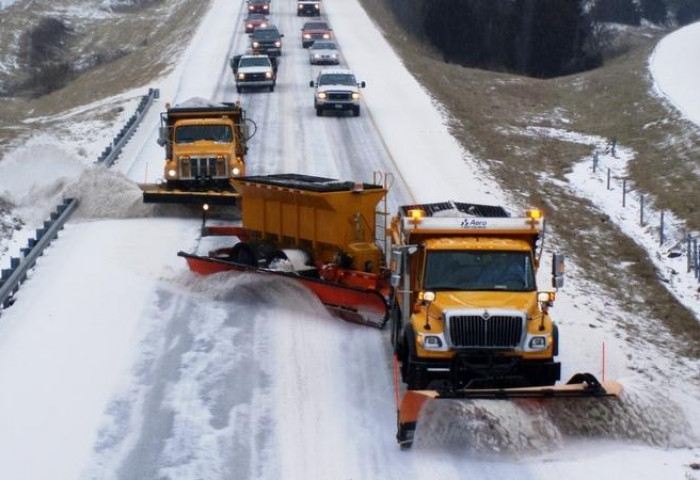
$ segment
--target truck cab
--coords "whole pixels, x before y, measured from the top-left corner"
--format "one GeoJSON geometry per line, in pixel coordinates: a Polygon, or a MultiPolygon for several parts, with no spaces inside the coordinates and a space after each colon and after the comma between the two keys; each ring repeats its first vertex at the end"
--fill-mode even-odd
{"type": "Polygon", "coordinates": [[[512,219],[502,207],[449,202],[401,207],[399,215],[393,219],[390,231],[393,245],[392,274],[396,300],[392,308],[393,336],[403,378],[409,389],[444,388],[498,388],[552,385],[560,378],[560,364],[553,359],[558,352],[558,330],[548,312],[554,295],[550,292],[539,292],[536,284],[537,252],[542,222],[539,211],[532,210],[531,216],[512,219]]]}
{"type": "Polygon", "coordinates": [[[164,182],[168,190],[200,191],[210,189],[231,190],[230,179],[245,174],[244,156],[246,151],[245,114],[239,104],[213,104],[201,99],[192,99],[180,105],[170,108],[161,114],[161,125],[158,143],[165,148],[166,154],[164,173],[164,182]]]}

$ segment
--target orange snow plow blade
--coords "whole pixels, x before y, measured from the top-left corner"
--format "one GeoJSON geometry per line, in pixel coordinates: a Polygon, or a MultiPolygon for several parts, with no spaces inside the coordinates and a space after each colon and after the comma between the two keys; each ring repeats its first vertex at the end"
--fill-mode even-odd
{"type": "Polygon", "coordinates": [[[496,389],[469,389],[442,391],[428,390],[410,390],[405,393],[399,405],[397,423],[398,423],[397,440],[402,449],[409,449],[412,445],[415,432],[422,409],[427,401],[443,399],[482,399],[505,400],[520,398],[560,399],[569,398],[598,397],[617,397],[622,391],[622,385],[615,381],[607,381],[599,382],[593,374],[585,373],[575,374],[566,384],[551,386],[496,389]]]}
{"type": "Polygon", "coordinates": [[[344,320],[378,328],[383,328],[388,318],[389,310],[386,300],[378,291],[349,285],[331,282],[317,278],[304,276],[297,273],[258,268],[223,259],[194,255],[178,251],[178,255],[186,259],[190,270],[202,274],[209,274],[227,271],[234,271],[279,276],[292,279],[302,284],[314,293],[327,308],[344,320]]]}
{"type": "Polygon", "coordinates": [[[232,189],[228,191],[224,190],[169,190],[156,184],[144,184],[140,186],[143,191],[143,203],[179,204],[191,204],[228,205],[233,206],[238,205],[240,197],[239,193],[232,189]]]}

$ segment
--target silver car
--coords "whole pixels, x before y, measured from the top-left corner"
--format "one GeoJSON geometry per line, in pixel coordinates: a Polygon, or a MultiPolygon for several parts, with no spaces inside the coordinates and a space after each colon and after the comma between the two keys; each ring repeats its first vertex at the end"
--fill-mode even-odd
{"type": "Polygon", "coordinates": [[[340,54],[336,45],[333,41],[321,40],[316,40],[309,49],[309,59],[311,64],[329,64],[338,65],[340,62],[340,54]]]}

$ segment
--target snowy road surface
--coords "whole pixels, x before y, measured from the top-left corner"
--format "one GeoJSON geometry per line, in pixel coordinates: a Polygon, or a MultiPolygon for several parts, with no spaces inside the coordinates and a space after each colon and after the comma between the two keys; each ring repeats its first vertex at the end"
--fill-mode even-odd
{"type": "MultiPolygon", "coordinates": [[[[174,252],[197,249],[199,220],[134,218],[142,215],[116,183],[105,201],[112,213],[77,218],[50,248],[0,325],[0,478],[9,480],[114,479],[453,479],[621,479],[695,478],[687,465],[699,461],[698,449],[664,448],[698,444],[686,438],[688,417],[698,403],[671,389],[663,402],[626,368],[628,359],[655,352],[636,352],[615,335],[614,325],[588,325],[607,313],[595,286],[572,280],[554,308],[562,326],[562,359],[565,377],[583,368],[598,373],[601,342],[609,342],[609,375],[619,377],[631,393],[620,406],[555,409],[515,403],[446,404],[434,409],[412,452],[400,452],[395,443],[395,410],[388,333],[345,323],[329,316],[318,302],[296,284],[244,276],[218,275],[202,279],[190,273],[174,252]]],[[[347,63],[367,85],[361,118],[315,117],[309,83],[318,67],[311,67],[297,35],[302,23],[293,0],[274,0],[272,17],[286,37],[276,92],[246,92],[239,97],[260,130],[251,143],[248,164],[251,173],[299,172],[369,181],[374,170],[388,170],[396,175],[389,208],[405,202],[453,199],[507,204],[507,198],[448,134],[438,108],[400,62],[355,0],[324,0],[324,6],[347,63]]],[[[228,67],[228,56],[245,48],[247,38],[240,29],[243,0],[216,0],[174,72],[158,83],[163,101],[178,102],[194,96],[225,100],[237,98],[228,67]]],[[[154,145],[159,104],[139,130],[115,168],[137,181],[160,177],[162,151],[154,145]]],[[[94,176],[74,188],[92,187],[94,176]]],[[[673,359],[652,359],[662,368],[673,359]]]]}

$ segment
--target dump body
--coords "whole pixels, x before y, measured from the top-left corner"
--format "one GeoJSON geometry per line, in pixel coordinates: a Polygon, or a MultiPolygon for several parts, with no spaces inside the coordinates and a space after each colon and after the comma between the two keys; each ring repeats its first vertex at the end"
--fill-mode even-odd
{"type": "Polygon", "coordinates": [[[165,161],[163,181],[156,187],[147,187],[143,197],[145,202],[161,202],[186,203],[203,200],[205,204],[209,195],[224,192],[223,199],[215,199],[208,203],[228,203],[233,191],[231,179],[245,174],[244,158],[247,150],[246,143],[247,138],[245,112],[239,104],[212,104],[194,99],[180,106],[169,108],[161,114],[161,128],[158,142],[165,148],[165,161]]]}
{"type": "Polygon", "coordinates": [[[400,283],[396,296],[395,344],[402,367],[403,378],[409,389],[424,389],[436,384],[459,388],[495,388],[552,385],[560,378],[560,365],[552,359],[557,353],[557,328],[539,300],[535,277],[538,261],[536,250],[543,220],[536,218],[511,218],[502,207],[446,202],[445,203],[404,206],[393,220],[390,230],[395,251],[394,272],[400,283]]]}
{"type": "Polygon", "coordinates": [[[375,222],[375,210],[378,203],[386,194],[386,190],[379,185],[359,184],[303,175],[286,174],[240,178],[233,181],[235,188],[244,198],[241,211],[243,226],[253,237],[270,242],[279,247],[299,248],[308,251],[316,261],[325,264],[336,263],[339,267],[378,275],[382,261],[382,254],[375,242],[376,229],[375,222]]]}

